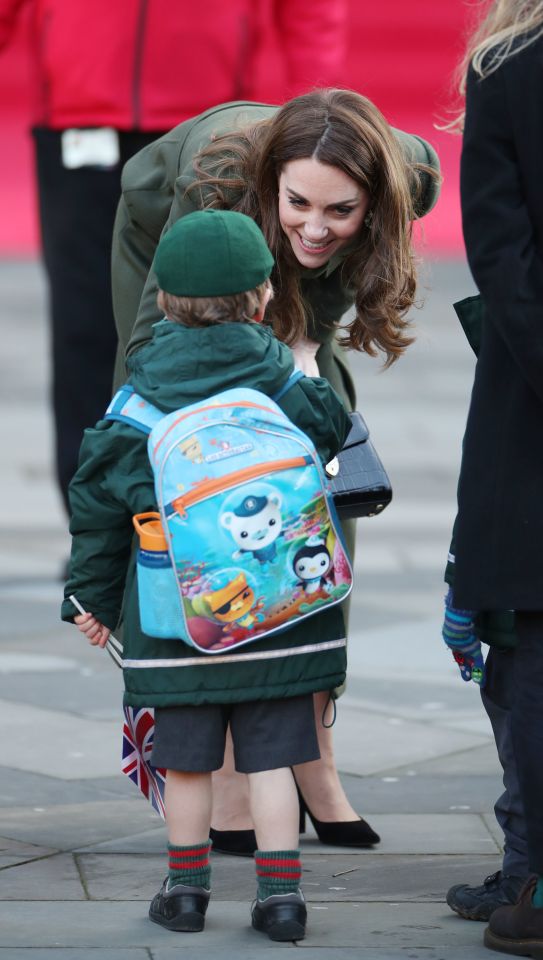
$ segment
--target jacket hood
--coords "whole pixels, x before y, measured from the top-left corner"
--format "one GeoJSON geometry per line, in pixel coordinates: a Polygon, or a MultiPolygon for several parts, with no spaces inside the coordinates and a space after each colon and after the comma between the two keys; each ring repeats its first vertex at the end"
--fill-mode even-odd
{"type": "Polygon", "coordinates": [[[286,345],[277,340],[270,328],[254,323],[228,323],[202,328],[188,328],[165,319],[154,325],[152,340],[128,358],[129,380],[138,394],[166,412],[194,403],[221,391],[241,387],[250,387],[271,396],[276,392],[292,372],[294,365],[292,352],[286,345]]]}

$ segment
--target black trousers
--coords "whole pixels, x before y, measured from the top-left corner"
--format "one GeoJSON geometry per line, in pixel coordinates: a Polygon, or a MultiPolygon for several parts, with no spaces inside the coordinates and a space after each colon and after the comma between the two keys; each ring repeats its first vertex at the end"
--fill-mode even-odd
{"type": "Polygon", "coordinates": [[[113,370],[117,341],[111,301],[110,259],[113,224],[120,193],[120,176],[123,163],[136,152],[161,135],[161,131],[150,133],[128,132],[120,134],[120,163],[113,168],[85,167],[73,170],[63,167],[61,156],[61,132],[37,127],[34,132],[40,220],[44,262],[49,286],[49,312],[51,332],[52,374],[52,398],[55,434],[55,462],[57,478],[64,504],[68,510],[68,485],[76,469],[83,430],[101,418],[111,398],[113,370]]]}
{"type": "Polygon", "coordinates": [[[543,876],[543,612],[516,611],[516,624],[518,645],[512,658],[514,674],[513,696],[511,706],[511,720],[512,738],[520,786],[520,791],[526,819],[529,870],[543,876]]]}

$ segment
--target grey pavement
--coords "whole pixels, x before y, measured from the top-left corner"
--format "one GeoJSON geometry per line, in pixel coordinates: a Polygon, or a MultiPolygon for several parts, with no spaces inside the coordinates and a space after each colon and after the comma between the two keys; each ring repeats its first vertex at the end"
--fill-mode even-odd
{"type": "Polygon", "coordinates": [[[313,959],[335,954],[351,960],[480,960],[491,955],[481,944],[484,925],[460,920],[444,904],[446,889],[455,882],[477,882],[499,867],[502,840],[491,811],[501,780],[495,748],[476,688],[462,682],[440,639],[444,568],[455,507],[457,469],[474,363],[450,304],[474,290],[464,263],[438,263],[424,267],[424,306],[413,314],[417,342],[391,370],[380,372],[378,362],[359,356],[352,358],[362,410],[394,485],[394,502],[381,517],[359,522],[347,692],[339,701],[335,737],[338,764],[349,796],[383,838],[375,850],[356,851],[320,846],[311,828],[303,839],[304,887],[309,906],[308,937],[298,944],[275,945],[249,928],[249,903],[254,894],[253,864],[244,859],[213,855],[213,899],[205,934],[188,938],[165,931],[147,921],[147,904],[165,874],[165,832],[161,820],[120,772],[121,676],[106,654],[86,645],[74,628],[59,622],[60,574],[70,542],[51,470],[52,431],[48,400],[48,337],[43,276],[37,263],[3,262],[0,267],[2,465],[0,472],[0,722],[0,960],[151,960],[167,960],[181,949],[212,958],[275,958],[294,949],[313,959]]]}

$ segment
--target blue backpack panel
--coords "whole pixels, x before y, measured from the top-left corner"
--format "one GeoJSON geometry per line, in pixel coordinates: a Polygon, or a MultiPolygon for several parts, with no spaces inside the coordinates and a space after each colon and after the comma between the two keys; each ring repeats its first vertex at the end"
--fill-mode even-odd
{"type": "Polygon", "coordinates": [[[205,653],[216,654],[274,634],[346,598],[352,587],[352,572],[329,488],[329,482],[311,439],[286,416],[274,400],[254,389],[233,389],[165,415],[125,386],[115,395],[105,418],[123,421],[149,434],[148,453],[153,472],[159,514],[138,515],[133,520],[141,539],[138,554],[138,590],[142,630],[150,636],[179,639],[205,653]]]}

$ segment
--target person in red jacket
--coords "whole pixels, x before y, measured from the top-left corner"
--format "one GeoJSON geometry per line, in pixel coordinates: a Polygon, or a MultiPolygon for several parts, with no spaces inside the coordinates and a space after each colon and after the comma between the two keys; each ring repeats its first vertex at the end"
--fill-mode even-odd
{"type": "Polygon", "coordinates": [[[35,82],[34,138],[43,254],[49,284],[52,339],[52,387],[58,485],[68,511],[67,487],[76,469],[83,429],[97,421],[109,402],[117,341],[111,305],[110,255],[114,216],[119,197],[121,167],[129,157],[177,124],[220,102],[243,99],[279,102],[314,85],[340,83],[345,50],[346,0],[203,0],[199,5],[163,0],[94,0],[91,16],[84,0],[0,0],[0,49],[8,43],[21,8],[31,6],[31,36],[35,82]]]}

